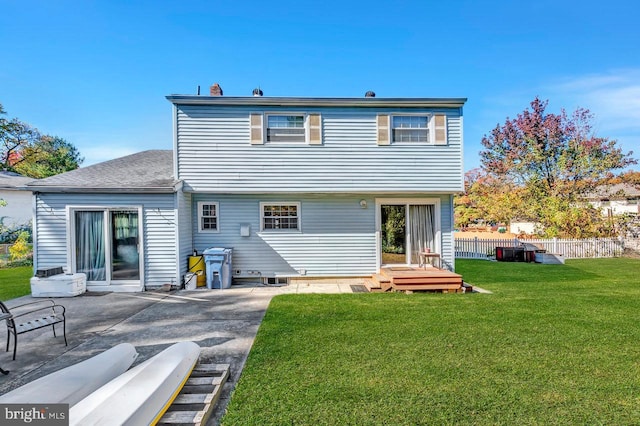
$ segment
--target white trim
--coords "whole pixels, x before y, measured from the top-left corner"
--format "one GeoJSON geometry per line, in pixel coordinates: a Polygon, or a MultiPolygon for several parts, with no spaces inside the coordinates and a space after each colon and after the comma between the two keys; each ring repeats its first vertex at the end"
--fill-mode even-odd
{"type": "Polygon", "coordinates": [[[177,113],[178,105],[174,103],[172,111],[173,127],[172,131],[173,135],[173,164],[174,174],[176,181],[180,180],[179,176],[178,153],[179,153],[178,148],[178,111],[177,113]]]}
{"type": "Polygon", "coordinates": [[[109,237],[105,250],[105,282],[94,282],[94,284],[87,282],[88,288],[95,291],[102,291],[97,288],[105,288],[115,290],[117,288],[135,288],[139,291],[143,291],[144,287],[146,270],[145,272],[144,231],[144,211],[142,206],[138,205],[120,205],[116,206],[94,205],[68,205],[65,207],[67,220],[67,272],[75,273],[75,211],[101,211],[103,215],[104,236],[110,236],[110,222],[108,212],[121,210],[136,211],[138,214],[138,227],[139,231],[138,240],[139,266],[139,280],[111,280],[110,267],[112,266],[111,249],[112,242],[109,237]]]}
{"type": "MultiPolygon", "coordinates": [[[[378,271],[382,265],[381,240],[381,205],[402,205],[407,207],[411,205],[434,205],[434,210],[435,230],[434,228],[435,252],[442,254],[442,245],[441,241],[442,237],[441,206],[441,200],[438,198],[375,198],[375,204],[376,208],[375,215],[376,247],[376,260],[378,271]]],[[[407,260],[411,250],[407,250],[407,260]]],[[[410,265],[407,261],[404,265],[410,265]]],[[[408,215],[408,207],[407,212],[408,215]]]]}
{"type": "Polygon", "coordinates": [[[197,227],[198,233],[220,233],[220,209],[218,201],[197,201],[197,227]],[[215,217],[216,219],[216,229],[202,229],[202,225],[201,220],[203,218],[202,211],[202,205],[214,205],[216,213],[215,217]]]}
{"type": "Polygon", "coordinates": [[[260,232],[265,232],[272,233],[270,232],[281,233],[302,233],[302,219],[301,202],[297,201],[262,201],[259,203],[260,213],[259,211],[260,221],[260,232]],[[297,206],[297,217],[298,229],[264,229],[264,206],[297,206]]]}
{"type": "Polygon", "coordinates": [[[32,253],[33,265],[33,271],[34,275],[38,268],[38,235],[37,231],[38,227],[37,202],[38,197],[37,193],[32,193],[32,238],[33,244],[32,248],[33,254],[32,253]]]}

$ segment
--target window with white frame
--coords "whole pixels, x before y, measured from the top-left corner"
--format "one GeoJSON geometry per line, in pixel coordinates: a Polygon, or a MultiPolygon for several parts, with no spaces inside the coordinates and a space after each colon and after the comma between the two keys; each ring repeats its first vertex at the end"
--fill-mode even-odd
{"type": "Polygon", "coordinates": [[[198,216],[199,232],[219,232],[219,203],[215,202],[198,202],[198,216]]]}
{"type": "Polygon", "coordinates": [[[300,203],[260,203],[261,213],[261,222],[262,230],[291,230],[300,231],[300,203]]]}
{"type": "Polygon", "coordinates": [[[267,115],[267,142],[274,142],[305,143],[305,116],[301,114],[294,115],[267,115]]]}
{"type": "Polygon", "coordinates": [[[429,143],[429,117],[425,115],[394,115],[392,118],[392,142],[397,143],[401,143],[405,142],[412,143],[416,142],[423,143],[429,143]]]}

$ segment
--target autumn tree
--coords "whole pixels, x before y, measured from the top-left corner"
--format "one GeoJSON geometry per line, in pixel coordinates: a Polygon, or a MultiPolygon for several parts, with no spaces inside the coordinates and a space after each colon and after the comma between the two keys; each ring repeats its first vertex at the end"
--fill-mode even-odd
{"type": "Polygon", "coordinates": [[[507,119],[503,125],[498,125],[482,139],[481,166],[488,179],[496,180],[517,193],[520,212],[514,207],[511,196],[507,203],[494,198],[493,202],[500,202],[500,208],[514,217],[524,210],[528,216],[540,222],[546,236],[560,236],[581,237],[595,235],[604,232],[596,210],[588,207],[583,201],[584,195],[592,191],[604,180],[613,176],[613,172],[636,163],[631,152],[623,153],[615,140],[596,136],[592,127],[593,116],[588,110],[579,108],[569,116],[563,109],[560,114],[546,113],[548,102],[535,98],[528,109],[517,115],[515,119],[507,119]]]}
{"type": "Polygon", "coordinates": [[[20,157],[14,165],[15,171],[23,175],[38,178],[44,178],[65,172],[71,170],[77,169],[84,159],[80,155],[76,147],[62,138],[45,135],[33,144],[24,147],[20,152],[20,157]]]}
{"type": "Polygon", "coordinates": [[[515,217],[526,219],[529,213],[523,207],[523,192],[521,188],[511,182],[504,181],[491,174],[486,173],[483,169],[473,169],[464,175],[465,192],[455,198],[455,221],[456,227],[466,227],[474,224],[487,223],[507,223],[515,217]]]}
{"type": "Polygon", "coordinates": [[[14,171],[23,175],[35,178],[43,178],[71,170],[77,169],[83,160],[75,146],[61,138],[55,136],[43,135],[35,128],[15,118],[9,119],[2,116],[7,114],[0,103],[0,169],[14,171]]]}

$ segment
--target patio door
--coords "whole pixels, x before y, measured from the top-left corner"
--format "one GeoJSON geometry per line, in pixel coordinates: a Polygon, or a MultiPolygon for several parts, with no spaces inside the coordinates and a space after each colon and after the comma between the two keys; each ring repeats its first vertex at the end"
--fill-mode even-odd
{"type": "Polygon", "coordinates": [[[72,260],[74,272],[86,273],[88,285],[110,285],[139,283],[141,275],[140,246],[140,215],[138,209],[72,209],[72,260]]]}
{"type": "Polygon", "coordinates": [[[439,248],[438,242],[440,229],[436,206],[438,204],[426,201],[380,200],[378,203],[379,209],[377,213],[378,220],[380,265],[415,265],[420,263],[419,253],[425,251],[438,252],[439,248]]]}

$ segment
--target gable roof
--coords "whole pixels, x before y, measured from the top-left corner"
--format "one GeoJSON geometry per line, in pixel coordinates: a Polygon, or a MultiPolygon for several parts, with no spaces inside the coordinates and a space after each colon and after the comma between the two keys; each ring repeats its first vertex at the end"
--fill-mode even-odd
{"type": "Polygon", "coordinates": [[[0,171],[0,189],[7,190],[25,190],[24,186],[29,182],[34,181],[34,178],[21,175],[17,173],[3,170],[4,171],[0,171]]]}
{"type": "Polygon", "coordinates": [[[639,189],[633,185],[625,183],[619,183],[619,184],[599,186],[594,192],[586,195],[586,198],[590,200],[605,200],[614,199],[618,200],[632,198],[636,198],[640,196],[640,189],[639,189]]]}
{"type": "Polygon", "coordinates": [[[174,179],[173,166],[173,152],[169,150],[148,150],[85,167],[29,183],[27,189],[40,192],[142,192],[168,193],[174,192],[178,189],[180,182],[174,179]]]}

